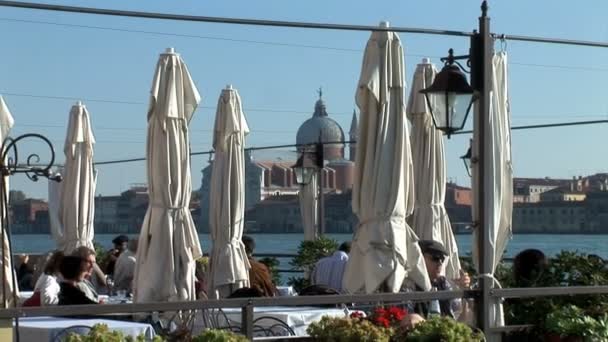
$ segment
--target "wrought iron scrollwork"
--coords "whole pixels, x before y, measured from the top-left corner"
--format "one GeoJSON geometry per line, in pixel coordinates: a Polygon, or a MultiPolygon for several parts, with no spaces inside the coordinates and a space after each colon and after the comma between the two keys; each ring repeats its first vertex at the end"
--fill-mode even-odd
{"type": "Polygon", "coordinates": [[[52,173],[51,169],[55,161],[55,152],[52,143],[45,136],[35,133],[29,133],[13,138],[9,137],[5,139],[0,150],[0,173],[4,176],[8,176],[23,172],[31,181],[38,181],[40,177],[47,178],[54,181],[60,182],[62,179],[61,175],[57,173],[52,173]],[[45,143],[49,148],[50,158],[49,162],[45,164],[40,164],[41,160],[40,155],[35,153],[29,154],[25,159],[25,163],[20,163],[18,144],[22,141],[28,139],[38,139],[45,143]]]}

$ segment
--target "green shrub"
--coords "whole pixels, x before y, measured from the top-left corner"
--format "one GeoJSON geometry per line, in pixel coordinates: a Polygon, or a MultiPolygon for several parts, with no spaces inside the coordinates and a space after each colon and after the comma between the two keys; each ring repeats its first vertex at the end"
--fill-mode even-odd
{"type": "Polygon", "coordinates": [[[359,318],[332,317],[324,316],[320,321],[312,323],[307,329],[307,333],[316,341],[325,342],[389,342],[393,333],[393,329],[378,326],[367,320],[359,318]]]}
{"type": "Polygon", "coordinates": [[[450,317],[440,316],[432,316],[432,317],[415,325],[414,329],[408,330],[401,330],[394,341],[417,342],[479,342],[484,341],[483,333],[475,331],[465,324],[456,321],[450,317]]]}
{"type": "Polygon", "coordinates": [[[192,342],[246,342],[249,340],[245,336],[238,334],[232,332],[227,330],[210,329],[205,331],[201,334],[193,338],[192,337],[192,342]]]}
{"type": "MultiPolygon", "coordinates": [[[[130,336],[125,336],[122,332],[118,331],[114,331],[110,330],[106,324],[96,324],[90,330],[87,335],[81,335],[74,333],[70,333],[67,338],[62,341],[67,342],[144,342],[147,340],[143,334],[138,336],[134,338],[130,336]]],[[[152,342],[160,342],[165,341],[161,336],[156,336],[152,342]]]]}

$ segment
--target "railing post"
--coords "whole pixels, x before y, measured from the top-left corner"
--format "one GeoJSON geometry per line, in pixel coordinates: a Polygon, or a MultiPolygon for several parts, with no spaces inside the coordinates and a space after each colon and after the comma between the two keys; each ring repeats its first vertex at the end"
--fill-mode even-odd
{"type": "Polygon", "coordinates": [[[253,315],[254,313],[253,308],[253,304],[250,299],[246,305],[242,307],[241,316],[241,328],[242,334],[246,336],[249,340],[253,340],[253,315]]]}

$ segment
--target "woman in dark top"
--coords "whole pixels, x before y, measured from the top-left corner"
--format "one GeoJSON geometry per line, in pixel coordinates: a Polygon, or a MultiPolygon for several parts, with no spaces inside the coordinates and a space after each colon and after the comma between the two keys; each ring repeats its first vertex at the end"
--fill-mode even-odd
{"type": "Polygon", "coordinates": [[[77,284],[85,279],[86,271],[85,262],[80,256],[65,256],[60,265],[60,271],[63,277],[63,279],[60,284],[60,291],[58,296],[59,300],[58,305],[70,305],[93,304],[98,304],[98,303],[88,298],[85,293],[78,288],[77,284]]]}

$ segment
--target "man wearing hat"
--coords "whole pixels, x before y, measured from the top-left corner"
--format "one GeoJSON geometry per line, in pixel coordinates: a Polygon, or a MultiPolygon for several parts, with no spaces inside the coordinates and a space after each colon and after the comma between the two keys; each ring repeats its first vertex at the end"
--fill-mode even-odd
{"type": "MultiPolygon", "coordinates": [[[[443,265],[449,253],[440,242],[432,240],[420,240],[419,245],[424,257],[427,270],[432,286],[433,290],[438,291],[451,290],[455,288],[467,289],[470,285],[470,278],[468,274],[461,270],[461,276],[459,279],[449,280],[442,275],[443,265]]],[[[445,300],[433,300],[429,302],[417,302],[414,306],[414,311],[426,318],[430,314],[437,314],[447,316],[458,319],[459,313],[463,311],[461,299],[447,299],[445,300]]],[[[422,291],[423,289],[415,285],[415,291],[422,291]]]]}
{"type": "Polygon", "coordinates": [[[107,275],[114,275],[114,268],[117,260],[121,253],[127,249],[129,238],[125,235],[119,235],[112,240],[113,245],[114,243],[114,248],[109,251],[105,259],[105,265],[104,270],[107,275]]]}

